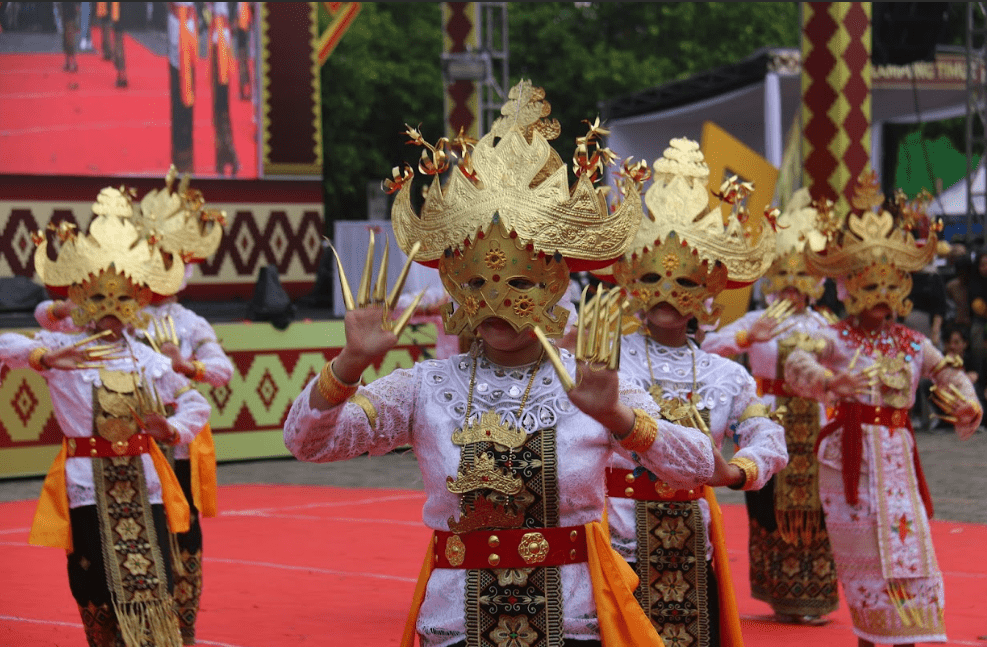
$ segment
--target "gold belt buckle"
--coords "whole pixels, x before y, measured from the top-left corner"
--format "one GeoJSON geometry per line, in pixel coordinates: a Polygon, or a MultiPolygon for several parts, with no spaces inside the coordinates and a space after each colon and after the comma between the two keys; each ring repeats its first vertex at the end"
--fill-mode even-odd
{"type": "Polygon", "coordinates": [[[549,544],[542,533],[538,532],[530,532],[522,536],[518,549],[518,553],[527,564],[535,564],[544,561],[548,554],[549,550],[549,544]]]}

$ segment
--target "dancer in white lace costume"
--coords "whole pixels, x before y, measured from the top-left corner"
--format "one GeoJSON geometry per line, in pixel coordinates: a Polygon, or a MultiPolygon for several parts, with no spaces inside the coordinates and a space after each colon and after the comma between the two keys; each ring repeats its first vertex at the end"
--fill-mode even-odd
{"type": "MultiPolygon", "coordinates": [[[[565,182],[565,165],[544,139],[552,132],[541,90],[524,81],[512,90],[504,115],[452,173],[449,183],[460,183],[459,192],[433,184],[420,217],[409,209],[410,176],[402,177],[392,216],[399,245],[419,262],[435,263],[457,307],[445,310],[446,332],[471,331],[478,339],[471,352],[394,371],[364,387],[355,384],[367,366],[396,343],[395,333],[380,321],[389,304],[368,305],[367,283],[346,315],[346,346],[294,402],[285,425],[285,444],[298,459],[316,462],[343,460],[367,453],[378,455],[409,443],[419,460],[426,497],[422,520],[434,532],[402,644],[411,647],[416,633],[424,646],[526,644],[540,647],[549,645],[658,644],[658,635],[633,600],[634,576],[610,546],[601,522],[606,502],[601,480],[612,455],[637,453],[644,464],[678,487],[697,487],[727,467],[721,457],[717,464],[707,439],[697,430],[657,421],[659,410],[645,390],[618,382],[618,371],[576,360],[569,352],[551,350],[556,366],[532,331],[536,325],[557,338],[565,327],[566,313],[555,305],[565,292],[571,265],[611,262],[622,251],[640,215],[630,204],[611,213],[602,199],[579,200],[592,209],[583,213],[567,191],[537,191],[539,182],[565,182]],[[570,236],[559,248],[550,236],[559,221],[579,221],[586,236],[570,236]],[[413,244],[425,238],[415,227],[432,220],[429,246],[413,244]],[[577,376],[572,390],[557,371],[577,376]],[[457,231],[477,232],[464,242],[457,231]],[[512,173],[502,173],[501,164],[511,164],[512,173]]],[[[595,195],[586,173],[573,189],[573,195],[595,195]]],[[[439,170],[439,155],[429,160],[439,170]]]]}
{"type": "Polygon", "coordinates": [[[923,227],[924,204],[907,204],[902,197],[884,201],[873,178],[861,184],[844,225],[834,229],[822,254],[807,253],[810,268],[838,278],[838,286],[846,295],[847,318],[819,332],[818,338],[791,352],[785,364],[785,381],[796,394],[834,404],[833,420],[821,431],[818,452],[820,464],[820,492],[839,576],[860,646],[884,643],[945,642],[943,579],[936,560],[929,525],[933,507],[920,465],[909,416],[920,377],[933,379],[938,399],[948,413],[960,438],[968,438],[983,417],[971,383],[959,365],[944,358],[924,335],[893,322],[892,315],[905,316],[910,309],[911,275],[930,261],[937,239],[933,228],[925,245],[918,245],[910,233],[923,227]]]}
{"type": "Polygon", "coordinates": [[[763,404],[778,411],[778,419],[785,429],[789,463],[762,488],[744,493],[749,523],[749,573],[752,597],[770,604],[776,621],[799,624],[825,624],[823,616],[837,609],[839,597],[835,568],[818,492],[818,462],[815,456],[815,443],[825,417],[824,407],[816,401],[796,397],[784,384],[783,363],[797,342],[829,324],[827,318],[807,306],[823,294],[823,278],[808,271],[802,252],[810,238],[818,243],[817,215],[807,188],[796,192],[777,219],[776,256],[761,285],[770,303],[767,309],[752,311],[714,332],[707,333],[702,343],[702,349],[729,358],[745,353],[763,404]]]}
{"type": "Polygon", "coordinates": [[[172,470],[157,443],[167,446],[190,442],[208,420],[209,405],[184,377],[173,372],[169,360],[135,339],[134,330],[148,323],[141,310],[153,296],[170,293],[179,287],[184,265],[179,261],[166,264],[152,241],[142,237],[130,219],[117,217],[114,207],[131,208],[127,193],[105,188],[93,210],[97,213],[83,238],[68,224],[56,230],[62,242],[54,261],[48,257],[47,238],[38,234],[35,268],[50,291],[66,291],[75,306],[73,321],[83,332],[72,334],[42,331],[31,338],[16,334],[0,335],[0,358],[12,366],[33,368],[47,381],[56,418],[65,439],[44,483],[31,534],[30,543],[66,549],[70,587],[79,607],[88,643],[94,647],[157,645],[176,647],[182,643],[173,595],[169,533],[188,531],[189,507],[172,470]]]}
{"type": "MultiPolygon", "coordinates": [[[[618,285],[631,292],[634,308],[643,321],[640,332],[623,336],[620,367],[621,378],[650,391],[665,419],[705,430],[717,451],[727,439],[739,446],[726,473],[706,485],[757,490],[788,461],[782,428],[766,416],[768,410],[758,402],[754,381],[739,364],[701,350],[686,332],[693,318],[709,324],[719,313],[707,305],[731,280],[738,285],[755,281],[768,265],[748,261],[760,251],[770,264],[772,240],[739,234],[743,225],[732,214],[731,225],[723,227],[719,207],[710,210],[707,190],[708,168],[695,142],[676,139],[654,165],[655,180],[644,196],[650,214],[644,215],[634,243],[621,260],[609,269],[618,285]]],[[[698,647],[743,644],[723,540],[722,520],[712,487],[683,490],[662,482],[661,474],[647,474],[639,463],[624,456],[615,456],[608,471],[609,517],[614,547],[636,568],[642,583],[635,594],[667,643],[685,641],[698,647]]],[[[643,172],[641,165],[624,173],[643,172]]]]}

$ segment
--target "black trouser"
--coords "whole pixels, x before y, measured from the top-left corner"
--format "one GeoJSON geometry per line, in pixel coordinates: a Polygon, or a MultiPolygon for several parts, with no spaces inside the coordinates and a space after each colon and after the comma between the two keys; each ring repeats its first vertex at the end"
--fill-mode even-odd
{"type": "MultiPolygon", "coordinates": [[[[193,170],[193,106],[186,106],[183,101],[178,68],[169,65],[171,105],[171,121],[172,161],[180,173],[191,173],[193,170]]],[[[194,70],[190,82],[194,83],[194,70]]]]}
{"type": "MultiPolygon", "coordinates": [[[[69,584],[73,597],[80,606],[85,606],[91,603],[98,605],[108,604],[112,601],[107,579],[100,534],[100,527],[96,505],[90,505],[69,509],[73,546],[73,551],[67,555],[67,565],[69,584]]],[[[160,570],[167,574],[167,586],[170,593],[173,589],[173,578],[169,567],[171,556],[169,537],[165,512],[163,504],[152,504],[151,509],[158,544],[164,563],[160,570]]]]}

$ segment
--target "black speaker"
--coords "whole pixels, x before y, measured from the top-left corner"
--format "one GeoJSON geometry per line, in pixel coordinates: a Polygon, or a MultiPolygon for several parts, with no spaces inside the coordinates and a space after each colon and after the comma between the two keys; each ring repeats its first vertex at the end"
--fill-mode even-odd
{"type": "Polygon", "coordinates": [[[296,307],[291,301],[290,297],[284,289],[280,282],[276,266],[271,265],[261,268],[251,303],[249,307],[249,318],[253,321],[268,321],[276,328],[280,330],[286,329],[295,317],[296,307]]]}
{"type": "Polygon", "coordinates": [[[44,287],[23,276],[0,277],[0,312],[33,312],[36,306],[43,301],[49,298],[44,287]]]}
{"type": "Polygon", "coordinates": [[[877,65],[905,65],[920,61],[934,61],[936,47],[948,19],[949,3],[943,2],[874,2],[872,6],[872,64],[877,65]]]}

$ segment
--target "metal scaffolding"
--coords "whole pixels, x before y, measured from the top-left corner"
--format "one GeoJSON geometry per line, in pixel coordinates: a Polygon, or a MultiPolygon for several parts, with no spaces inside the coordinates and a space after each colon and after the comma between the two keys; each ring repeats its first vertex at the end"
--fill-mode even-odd
{"type": "MultiPolygon", "coordinates": [[[[982,233],[987,233],[984,209],[984,189],[974,187],[974,176],[977,170],[974,164],[974,155],[975,151],[987,158],[987,113],[987,80],[984,73],[985,63],[985,44],[987,44],[987,7],[985,2],[968,2],[966,6],[966,53],[967,63],[966,78],[967,100],[966,109],[965,152],[967,164],[967,205],[966,240],[970,244],[974,237],[974,225],[979,225],[982,233]],[[979,122],[979,133],[975,132],[975,126],[979,122]]],[[[981,165],[985,164],[982,158],[981,165]]]]}

